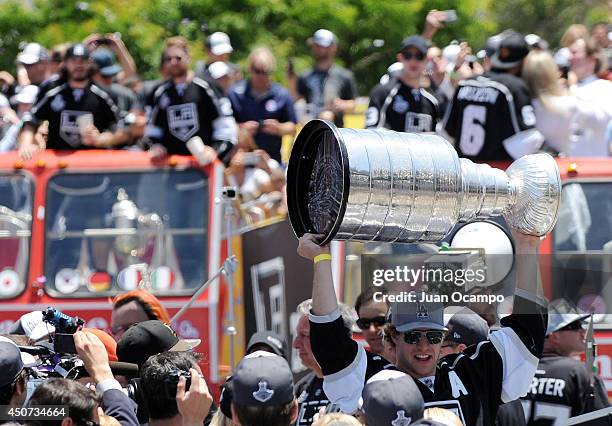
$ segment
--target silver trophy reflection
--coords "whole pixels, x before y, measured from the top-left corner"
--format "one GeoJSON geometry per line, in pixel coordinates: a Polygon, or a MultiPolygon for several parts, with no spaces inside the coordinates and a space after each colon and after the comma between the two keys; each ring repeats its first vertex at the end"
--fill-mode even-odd
{"type": "Polygon", "coordinates": [[[297,236],[309,233],[325,235],[320,244],[325,244],[333,239],[346,240],[398,242],[434,242],[443,239],[457,223],[503,215],[509,225],[523,233],[541,236],[547,234],[555,224],[560,201],[561,186],[559,172],[554,159],[546,154],[528,155],[516,161],[505,171],[459,158],[454,148],[442,138],[434,135],[402,133],[379,129],[373,130],[338,129],[331,123],[321,120],[312,120],[301,131],[293,147],[288,167],[287,192],[290,221],[297,236]]]}

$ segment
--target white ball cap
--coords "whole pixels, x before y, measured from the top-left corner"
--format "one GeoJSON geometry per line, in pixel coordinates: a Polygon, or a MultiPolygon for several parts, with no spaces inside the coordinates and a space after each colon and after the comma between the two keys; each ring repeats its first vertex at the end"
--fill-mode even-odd
{"type": "Polygon", "coordinates": [[[312,37],[308,39],[308,45],[316,44],[323,47],[329,47],[332,45],[337,43],[337,38],[334,33],[326,29],[319,29],[314,33],[312,37]]]}
{"type": "Polygon", "coordinates": [[[233,52],[233,48],[231,45],[229,36],[223,32],[214,32],[208,37],[207,44],[208,49],[215,55],[221,55],[233,52]]]}
{"type": "Polygon", "coordinates": [[[231,70],[227,63],[220,61],[216,61],[209,66],[208,71],[212,78],[216,80],[230,74],[231,70]]]}

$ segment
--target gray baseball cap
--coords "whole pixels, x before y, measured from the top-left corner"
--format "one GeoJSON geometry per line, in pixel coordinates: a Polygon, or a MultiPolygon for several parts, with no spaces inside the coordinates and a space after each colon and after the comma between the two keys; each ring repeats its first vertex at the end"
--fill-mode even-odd
{"type": "Polygon", "coordinates": [[[418,419],[422,418],[424,410],[424,399],[413,378],[402,372],[395,370],[383,370],[371,377],[364,387],[362,394],[362,404],[361,408],[368,426],[386,426],[390,425],[405,426],[418,419]]]}
{"type": "Polygon", "coordinates": [[[487,340],[489,335],[489,330],[487,322],[475,312],[468,308],[464,308],[452,315],[447,324],[449,331],[444,340],[468,346],[487,340]]]}
{"type": "Polygon", "coordinates": [[[436,302],[394,302],[390,309],[390,315],[391,323],[398,332],[405,332],[418,329],[439,330],[445,331],[449,330],[444,325],[444,307],[442,303],[436,302]]]}
{"type": "Polygon", "coordinates": [[[24,366],[19,348],[15,344],[4,341],[0,342],[0,371],[3,371],[0,375],[0,388],[9,385],[14,382],[18,375],[23,370],[24,366]]]}
{"type": "Polygon", "coordinates": [[[546,332],[546,336],[554,332],[560,331],[560,330],[576,321],[583,321],[591,315],[587,313],[581,312],[564,300],[559,300],[550,304],[548,310],[548,324],[546,332]]]}
{"type": "Polygon", "coordinates": [[[264,406],[281,405],[291,402],[294,397],[293,378],[291,370],[286,360],[282,357],[266,351],[257,351],[244,357],[237,366],[232,378],[232,401],[237,404],[248,406],[264,406]]]}

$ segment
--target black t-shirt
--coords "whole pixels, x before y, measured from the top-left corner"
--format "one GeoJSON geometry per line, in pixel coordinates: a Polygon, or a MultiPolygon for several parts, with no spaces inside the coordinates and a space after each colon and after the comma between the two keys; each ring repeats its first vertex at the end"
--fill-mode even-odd
{"type": "MultiPolygon", "coordinates": [[[[537,358],[541,353],[547,321],[547,308],[515,295],[515,306],[518,312],[534,312],[529,315],[510,315],[502,320],[503,328],[492,333],[490,339],[469,347],[462,353],[444,357],[438,363],[435,376],[414,380],[423,395],[426,408],[437,407],[451,410],[467,425],[494,425],[499,405],[516,399],[525,393],[537,366],[537,358]]],[[[347,335],[341,318],[337,312],[338,317],[331,321],[322,321],[322,317],[310,318],[311,331],[310,338],[312,350],[325,375],[327,395],[332,402],[341,404],[341,408],[350,411],[355,410],[364,385],[369,377],[384,368],[395,368],[388,365],[371,365],[371,360],[366,351],[347,335]]]]}
{"type": "Polygon", "coordinates": [[[114,130],[120,122],[119,109],[107,93],[94,84],[90,84],[83,89],[74,89],[65,83],[48,91],[43,98],[34,105],[30,111],[24,115],[23,121],[36,127],[44,120],[49,121],[49,136],[47,148],[61,150],[86,149],[92,148],[81,144],[81,139],[77,119],[80,115],[89,114],[93,115],[93,124],[101,132],[114,130]]]}
{"type": "Polygon", "coordinates": [[[496,426],[526,426],[526,421],[521,400],[516,400],[500,405],[497,415],[495,423],[496,426]]]}
{"type": "Polygon", "coordinates": [[[151,141],[162,144],[167,150],[169,154],[191,155],[185,143],[194,136],[200,136],[206,145],[211,146],[217,150],[221,156],[229,152],[235,143],[236,131],[231,105],[227,98],[219,98],[207,82],[196,77],[191,81],[178,86],[171,80],[162,83],[149,97],[146,104],[149,108],[149,125],[146,135],[151,141]]]}
{"type": "Polygon", "coordinates": [[[297,420],[295,426],[307,426],[312,424],[314,415],[319,412],[319,409],[328,405],[329,401],[323,389],[323,379],[316,376],[314,372],[310,372],[294,385],[294,389],[299,408],[297,420]]]}
{"type": "Polygon", "coordinates": [[[549,426],[555,424],[565,424],[568,418],[576,416],[610,406],[609,402],[600,398],[601,393],[594,386],[600,386],[600,382],[595,382],[588,373],[583,363],[575,359],[552,353],[546,353],[539,362],[538,369],[527,394],[522,400],[529,425],[536,426],[549,426]]]}
{"type": "Polygon", "coordinates": [[[393,79],[385,84],[375,86],[370,95],[370,99],[366,117],[366,128],[372,128],[383,127],[395,131],[415,133],[435,131],[438,112],[438,103],[435,97],[422,88],[413,88],[398,80],[393,79]]]}
{"type": "MultiPolygon", "coordinates": [[[[351,100],[356,98],[358,94],[356,82],[353,73],[349,70],[334,64],[327,71],[320,70],[315,67],[308,70],[298,78],[297,87],[298,93],[315,109],[311,112],[316,116],[323,111],[328,108],[328,103],[337,98],[345,100],[351,100]]],[[[341,128],[343,125],[343,114],[337,113],[335,119],[335,124],[341,128]]]]}
{"type": "Polygon", "coordinates": [[[456,91],[444,118],[444,129],[454,139],[456,148],[460,156],[477,161],[500,161],[512,159],[503,146],[502,141],[522,131],[533,128],[535,124],[535,117],[531,103],[531,96],[527,87],[523,80],[511,74],[502,72],[490,72],[476,78],[461,81],[456,91]]]}
{"type": "Polygon", "coordinates": [[[125,86],[115,83],[113,83],[109,86],[98,83],[94,83],[107,92],[111,98],[119,108],[122,117],[123,117],[133,110],[143,110],[143,106],[134,92],[125,86]]]}

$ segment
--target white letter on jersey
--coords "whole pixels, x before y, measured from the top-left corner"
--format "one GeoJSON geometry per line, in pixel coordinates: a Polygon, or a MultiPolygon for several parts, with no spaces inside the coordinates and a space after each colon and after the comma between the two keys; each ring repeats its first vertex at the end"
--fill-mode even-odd
{"type": "Polygon", "coordinates": [[[370,106],[367,110],[366,114],[365,125],[367,127],[375,126],[378,122],[379,118],[379,112],[377,108],[373,106],[370,106]]]}
{"type": "Polygon", "coordinates": [[[522,118],[525,125],[530,127],[535,125],[536,121],[536,117],[535,116],[533,107],[530,105],[526,105],[522,107],[521,112],[522,118]]]}
{"type": "Polygon", "coordinates": [[[468,394],[467,390],[462,382],[459,378],[455,371],[450,371],[449,374],[449,379],[451,386],[452,390],[452,394],[454,398],[459,398],[461,394],[468,395],[468,394]]]}
{"type": "Polygon", "coordinates": [[[462,153],[466,155],[474,156],[479,154],[484,144],[485,136],[484,126],[486,121],[486,107],[475,105],[467,105],[463,112],[460,141],[459,145],[462,153]]]}

